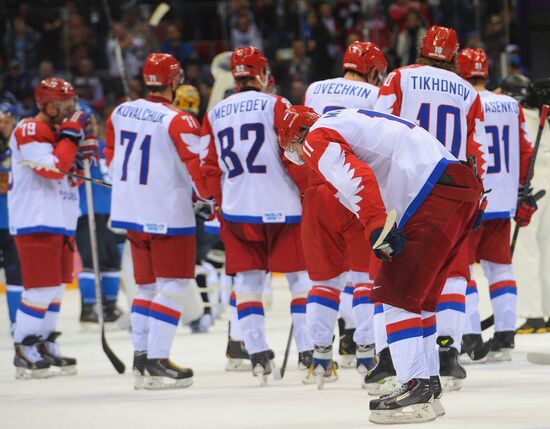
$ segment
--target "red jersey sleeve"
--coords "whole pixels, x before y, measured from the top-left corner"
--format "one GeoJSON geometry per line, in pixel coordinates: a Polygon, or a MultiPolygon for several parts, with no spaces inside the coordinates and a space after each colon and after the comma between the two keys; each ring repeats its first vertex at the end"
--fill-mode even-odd
{"type": "Polygon", "coordinates": [[[180,158],[184,162],[193,181],[197,192],[201,197],[206,198],[210,197],[200,166],[200,124],[192,115],[182,112],[174,117],[171,122],[168,131],[171,138],[175,145],[180,158]]]}
{"type": "Polygon", "coordinates": [[[201,131],[201,168],[206,184],[209,193],[214,199],[219,206],[221,206],[222,200],[222,189],[221,185],[222,171],[219,166],[218,161],[218,157],[215,145],[215,138],[210,123],[208,113],[204,118],[201,131]]]}
{"type": "Polygon", "coordinates": [[[519,138],[520,160],[520,177],[519,175],[520,184],[525,184],[529,167],[534,151],[533,145],[531,140],[528,134],[523,111],[522,107],[518,102],[519,109],[519,113],[518,117],[519,123],[519,138]]]}
{"type": "Polygon", "coordinates": [[[402,99],[401,78],[401,74],[399,68],[390,73],[379,90],[378,94],[378,98],[373,109],[374,110],[399,116],[401,112],[402,99]]]}
{"type": "Polygon", "coordinates": [[[487,149],[485,132],[483,127],[484,115],[479,93],[470,107],[467,116],[467,129],[466,154],[467,158],[474,156],[477,163],[478,174],[482,180],[485,176],[487,165],[487,149]]]}
{"type": "Polygon", "coordinates": [[[318,128],[308,134],[307,139],[304,143],[304,156],[306,163],[337,191],[335,195],[344,206],[358,217],[360,221],[365,227],[367,237],[370,237],[373,230],[383,227],[386,219],[386,210],[381,197],[377,181],[373,171],[365,162],[356,157],[343,137],[335,131],[327,128],[318,128]]]}
{"type": "MultiPolygon", "coordinates": [[[[37,162],[43,164],[67,171],[71,169],[76,157],[78,146],[66,138],[58,141],[54,131],[47,124],[33,119],[29,119],[21,122],[14,131],[17,144],[25,161],[37,162]]],[[[36,167],[32,170],[42,177],[47,179],[58,180],[65,176],[62,174],[36,167]]]]}
{"type": "Polygon", "coordinates": [[[115,137],[114,132],[114,128],[111,117],[110,115],[105,124],[105,145],[103,150],[107,166],[111,166],[110,165],[114,156],[115,137]]]}

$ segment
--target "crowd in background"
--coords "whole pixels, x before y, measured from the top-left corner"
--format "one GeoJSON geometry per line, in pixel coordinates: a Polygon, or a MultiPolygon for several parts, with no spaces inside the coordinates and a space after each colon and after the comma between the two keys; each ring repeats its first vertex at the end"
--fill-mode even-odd
{"type": "Polygon", "coordinates": [[[278,92],[294,103],[300,103],[305,89],[310,82],[339,75],[344,49],[351,41],[360,40],[375,42],[385,53],[391,69],[415,62],[417,47],[427,28],[434,23],[452,27],[457,30],[462,47],[484,47],[490,58],[493,76],[499,76],[501,52],[507,52],[507,67],[509,71],[527,73],[522,64],[517,46],[513,44],[517,37],[514,19],[514,2],[462,0],[335,0],[330,1],[250,0],[171,2],[171,9],[158,27],[151,27],[147,21],[159,2],[152,0],[108,1],[113,21],[110,25],[102,2],[89,2],[81,0],[44,0],[40,2],[7,0],[8,7],[0,16],[0,103],[6,102],[13,105],[18,117],[34,115],[36,110],[33,98],[34,87],[41,79],[52,76],[64,77],[73,83],[81,100],[103,118],[126,96],[120,75],[127,76],[129,97],[135,99],[145,95],[141,77],[141,66],[148,53],[155,51],[171,53],[182,63],[187,83],[197,87],[202,95],[201,116],[205,110],[213,83],[209,65],[216,53],[252,44],[264,50],[271,64],[278,92]],[[124,69],[117,60],[117,44],[121,51],[124,69]]]}

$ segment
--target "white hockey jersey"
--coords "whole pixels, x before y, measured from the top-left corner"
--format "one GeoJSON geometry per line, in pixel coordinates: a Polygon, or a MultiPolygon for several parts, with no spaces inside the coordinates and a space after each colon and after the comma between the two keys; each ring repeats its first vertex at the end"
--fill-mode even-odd
{"type": "Polygon", "coordinates": [[[459,160],[466,161],[468,157],[472,155],[476,157],[477,165],[482,177],[485,171],[485,136],[482,126],[483,114],[478,93],[472,85],[453,72],[439,68],[415,64],[397,69],[390,73],[380,88],[378,99],[375,105],[374,110],[393,114],[415,122],[427,130],[435,137],[459,160]]]}
{"type": "Polygon", "coordinates": [[[404,226],[429,194],[450,162],[458,162],[450,152],[425,130],[414,123],[396,116],[365,109],[344,109],[326,113],[312,127],[304,144],[304,156],[307,162],[330,183],[338,190],[336,197],[365,224],[368,217],[370,201],[375,197],[377,184],[387,210],[396,209],[398,227],[404,226]],[[363,170],[369,167],[374,173],[375,178],[363,170]]]}
{"type": "Polygon", "coordinates": [[[175,235],[191,235],[195,233],[195,217],[192,203],[193,181],[200,195],[207,196],[200,170],[200,126],[197,120],[189,114],[177,110],[161,97],[150,96],[147,98],[123,103],[115,108],[106,124],[106,140],[105,153],[107,162],[110,166],[113,183],[111,211],[111,223],[113,227],[154,234],[175,235]]]}
{"type": "Polygon", "coordinates": [[[76,181],[65,175],[27,166],[20,165],[20,161],[33,161],[67,170],[71,170],[78,147],[70,141],[58,142],[54,131],[45,123],[30,118],[20,121],[10,137],[10,148],[12,152],[12,168],[8,192],[8,202],[10,233],[14,235],[18,235],[42,232],[74,236],[79,212],[79,194],[76,181]]]}
{"type": "Polygon", "coordinates": [[[301,221],[301,204],[299,190],[292,176],[298,169],[305,178],[306,172],[284,160],[278,142],[276,129],[289,103],[282,97],[253,90],[246,90],[232,95],[216,104],[204,118],[201,145],[203,149],[202,158],[202,167],[210,193],[221,206],[223,218],[229,221],[245,223],[296,223],[301,221]]]}
{"type": "Polygon", "coordinates": [[[522,108],[518,102],[511,97],[501,94],[496,94],[486,90],[480,92],[485,118],[484,124],[487,140],[487,169],[484,184],[485,189],[492,189],[487,196],[488,203],[484,215],[484,219],[510,218],[515,215],[520,175],[523,183],[532,154],[532,144],[528,135],[522,108]]]}
{"type": "Polygon", "coordinates": [[[355,81],[338,77],[339,78],[329,79],[312,83],[308,88],[304,97],[304,105],[312,108],[320,115],[332,110],[347,108],[363,108],[372,109],[377,100],[378,92],[378,87],[365,82],[355,81]]]}

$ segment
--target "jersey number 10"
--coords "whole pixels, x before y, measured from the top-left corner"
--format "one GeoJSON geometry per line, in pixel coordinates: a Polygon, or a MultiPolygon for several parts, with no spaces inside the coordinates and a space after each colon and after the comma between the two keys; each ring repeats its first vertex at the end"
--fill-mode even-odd
{"type": "MultiPolygon", "coordinates": [[[[460,111],[457,107],[449,105],[440,105],[437,107],[436,126],[436,131],[435,135],[438,141],[444,145],[457,159],[460,156],[461,140],[461,118],[460,111]],[[447,124],[448,116],[453,116],[454,125],[450,147],[447,143],[447,124]]],[[[421,127],[431,133],[430,128],[430,117],[431,103],[422,103],[417,114],[417,119],[421,127]]]]}

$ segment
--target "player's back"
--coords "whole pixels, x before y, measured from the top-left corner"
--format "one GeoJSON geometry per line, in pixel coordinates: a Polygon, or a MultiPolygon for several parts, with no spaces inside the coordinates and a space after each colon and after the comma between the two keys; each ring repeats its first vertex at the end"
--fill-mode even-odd
{"type": "Polygon", "coordinates": [[[195,119],[184,115],[160,97],[155,97],[153,101],[146,99],[140,99],[124,103],[116,107],[108,120],[113,124],[108,126],[111,131],[107,133],[106,143],[114,152],[110,167],[113,184],[111,215],[113,226],[133,230],[172,235],[186,235],[194,232],[195,222],[191,203],[192,181],[186,166],[179,157],[174,138],[175,133],[181,135],[184,140],[193,142],[188,144],[199,150],[199,126],[195,119]]]}
{"type": "Polygon", "coordinates": [[[427,130],[443,144],[456,157],[461,160],[466,160],[468,152],[467,144],[469,131],[475,126],[475,120],[472,116],[480,106],[473,105],[479,102],[478,94],[471,84],[452,71],[430,66],[420,65],[413,65],[398,69],[389,74],[381,88],[375,110],[393,114],[414,121],[427,130]]]}
{"type": "Polygon", "coordinates": [[[484,182],[485,189],[492,189],[488,196],[488,205],[485,211],[484,219],[509,218],[515,214],[520,171],[520,139],[527,139],[526,130],[521,128],[524,122],[519,103],[511,97],[501,94],[497,94],[486,90],[479,93],[485,115],[484,126],[486,134],[487,148],[487,170],[484,182]]]}
{"type": "Polygon", "coordinates": [[[298,222],[301,215],[301,206],[298,189],[284,167],[276,131],[277,117],[283,115],[288,102],[280,97],[253,90],[248,90],[231,95],[218,103],[206,116],[204,126],[208,131],[203,138],[208,139],[203,145],[210,145],[209,154],[205,160],[207,164],[217,163],[222,172],[222,212],[225,219],[237,222],[264,223],[298,222]],[[215,148],[215,159],[211,159],[213,144],[215,148]]]}
{"type": "MultiPolygon", "coordinates": [[[[326,113],[312,127],[305,145],[305,151],[308,146],[307,142],[324,128],[328,128],[327,138],[335,143],[329,143],[318,163],[319,169],[325,177],[329,177],[335,170],[331,167],[345,161],[339,144],[348,145],[356,157],[365,162],[371,167],[375,175],[386,207],[396,209],[398,213],[398,225],[402,226],[410,217],[421,202],[416,197],[421,193],[424,199],[448,164],[457,160],[438,141],[414,123],[399,117],[366,109],[345,109],[326,113]]],[[[346,181],[348,176],[339,179],[346,181]]],[[[355,186],[351,180],[350,187],[355,186]]],[[[354,168],[348,164],[348,169],[354,168]]],[[[348,177],[353,178],[353,172],[348,177]]]]}
{"type": "Polygon", "coordinates": [[[339,77],[321,81],[313,82],[308,88],[304,97],[304,105],[313,108],[317,113],[321,115],[329,111],[344,108],[363,108],[372,109],[377,100],[378,92],[378,87],[366,82],[356,81],[339,77]]]}

